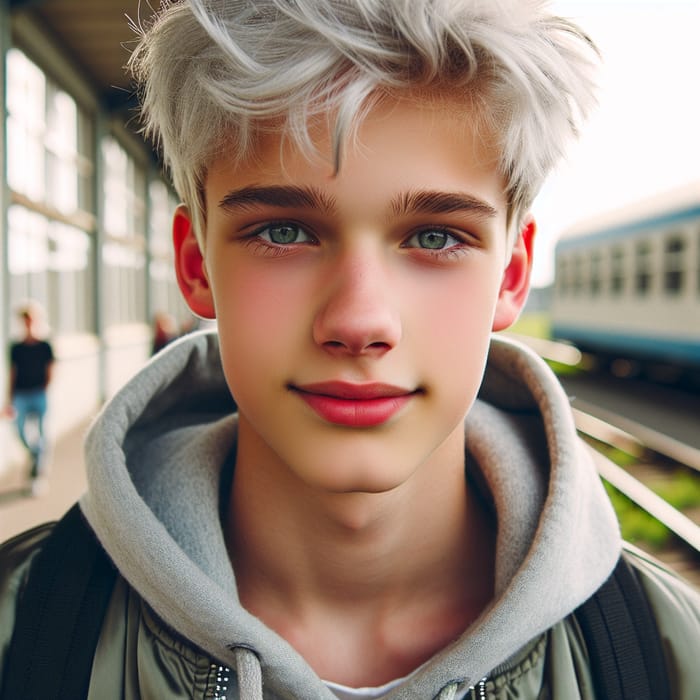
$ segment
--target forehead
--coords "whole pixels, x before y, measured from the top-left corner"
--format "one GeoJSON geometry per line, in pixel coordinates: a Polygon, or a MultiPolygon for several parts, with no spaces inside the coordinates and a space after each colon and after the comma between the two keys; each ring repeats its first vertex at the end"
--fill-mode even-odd
{"type": "Polygon", "coordinates": [[[305,134],[300,136],[278,124],[264,124],[257,130],[253,147],[243,159],[234,148],[223,150],[210,166],[205,183],[207,206],[225,189],[264,184],[306,184],[325,189],[342,198],[346,191],[363,190],[378,194],[417,188],[450,191],[466,190],[475,195],[481,194],[493,208],[506,210],[505,180],[499,170],[499,154],[492,134],[481,125],[479,118],[456,99],[433,92],[429,93],[405,93],[399,96],[384,95],[369,108],[352,135],[336,147],[333,120],[327,117],[316,117],[307,125],[305,134]],[[304,144],[304,135],[308,135],[308,144],[304,144]]]}

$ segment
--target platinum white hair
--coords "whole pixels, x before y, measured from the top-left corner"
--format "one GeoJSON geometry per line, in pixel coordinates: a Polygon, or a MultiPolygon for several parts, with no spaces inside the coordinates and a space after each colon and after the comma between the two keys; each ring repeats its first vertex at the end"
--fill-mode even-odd
{"type": "Polygon", "coordinates": [[[256,130],[274,125],[304,151],[314,152],[307,126],[315,115],[333,115],[335,169],[340,167],[343,147],[377,97],[386,92],[436,88],[448,91],[452,99],[461,100],[500,155],[499,166],[505,179],[510,221],[525,215],[545,178],[595,102],[594,70],[598,56],[594,45],[581,29],[566,19],[552,15],[540,0],[180,0],[164,0],[156,18],[138,32],[142,35],[128,65],[140,88],[145,133],[161,147],[176,189],[192,213],[201,244],[205,220],[203,188],[208,166],[224,146],[242,159],[254,150],[256,130]]]}

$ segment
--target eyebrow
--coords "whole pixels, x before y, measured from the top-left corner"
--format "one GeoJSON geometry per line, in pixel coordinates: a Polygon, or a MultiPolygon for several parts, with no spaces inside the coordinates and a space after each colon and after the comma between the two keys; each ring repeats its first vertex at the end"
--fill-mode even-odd
{"type": "Polygon", "coordinates": [[[335,210],[335,200],[316,188],[310,187],[288,186],[258,186],[254,185],[231,191],[219,201],[219,207],[231,211],[251,209],[261,205],[285,208],[313,208],[328,214],[335,210]]]}
{"type": "Polygon", "coordinates": [[[482,218],[487,219],[495,218],[498,214],[497,210],[486,202],[469,194],[457,192],[447,192],[427,190],[421,190],[404,193],[395,198],[392,203],[392,210],[395,215],[402,216],[413,214],[444,214],[466,212],[475,214],[482,218]]]}

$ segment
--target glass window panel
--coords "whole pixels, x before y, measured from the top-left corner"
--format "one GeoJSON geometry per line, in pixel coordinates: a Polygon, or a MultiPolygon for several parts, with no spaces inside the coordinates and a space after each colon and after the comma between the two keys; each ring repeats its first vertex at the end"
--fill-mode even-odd
{"type": "Polygon", "coordinates": [[[92,239],[88,234],[77,228],[54,222],[49,229],[50,256],[49,275],[49,286],[51,290],[50,311],[56,325],[63,332],[88,332],[94,330],[94,301],[92,268],[91,263],[92,253],[91,249],[92,239]]]}
{"type": "Polygon", "coordinates": [[[36,202],[48,204],[69,215],[79,209],[80,163],[89,168],[89,160],[79,154],[79,111],[73,98],[46,79],[45,74],[18,49],[8,51],[7,66],[8,117],[7,122],[8,144],[8,180],[10,188],[36,202]]]}
{"type": "Polygon", "coordinates": [[[67,213],[75,211],[79,206],[78,196],[79,174],[78,169],[77,132],[78,124],[76,103],[67,94],[49,87],[46,142],[47,152],[47,201],[61,211],[67,213]]]}
{"type": "Polygon", "coordinates": [[[624,290],[624,272],[625,252],[623,248],[617,247],[612,249],[611,254],[611,270],[610,287],[612,295],[619,296],[624,290]]]}
{"type": "Polygon", "coordinates": [[[37,299],[47,310],[49,323],[55,333],[90,332],[94,330],[94,302],[91,247],[92,239],[90,235],[79,229],[46,218],[21,206],[14,205],[10,208],[8,216],[9,230],[9,248],[10,302],[13,306],[28,298],[37,299]]]}
{"type": "Polygon", "coordinates": [[[104,189],[104,226],[107,233],[112,236],[126,237],[129,233],[128,220],[128,212],[127,157],[126,153],[113,138],[105,138],[102,143],[102,158],[105,166],[104,189]]]}
{"type": "Polygon", "coordinates": [[[105,243],[102,250],[102,256],[105,284],[105,288],[108,292],[105,296],[106,307],[105,312],[107,325],[117,325],[138,322],[146,322],[145,295],[145,254],[140,250],[119,241],[111,241],[105,243]]]}
{"type": "Polygon", "coordinates": [[[674,295],[680,294],[683,289],[685,277],[685,241],[683,237],[677,235],[666,239],[664,247],[664,288],[667,294],[674,295]]]}
{"type": "Polygon", "coordinates": [[[642,241],[636,245],[635,254],[635,289],[638,295],[643,296],[650,292],[652,284],[652,251],[651,246],[647,241],[642,241]]]}
{"type": "Polygon", "coordinates": [[[150,183],[149,189],[150,205],[149,236],[149,242],[150,252],[153,257],[166,258],[170,256],[171,250],[171,232],[174,207],[171,208],[171,201],[167,186],[161,180],[155,180],[150,183]]]}
{"type": "MultiPolygon", "coordinates": [[[[29,299],[34,299],[46,308],[48,297],[47,277],[49,264],[48,241],[48,223],[44,217],[16,205],[10,207],[8,213],[8,269],[10,281],[10,309],[29,299]]],[[[53,324],[53,319],[49,316],[49,323],[53,324]]]]}

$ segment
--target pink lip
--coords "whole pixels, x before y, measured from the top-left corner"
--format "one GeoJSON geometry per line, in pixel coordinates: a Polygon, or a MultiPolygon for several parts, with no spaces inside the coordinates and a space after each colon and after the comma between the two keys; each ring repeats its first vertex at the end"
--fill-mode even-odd
{"type": "Polygon", "coordinates": [[[386,422],[410,401],[417,392],[396,386],[380,383],[360,384],[332,381],[291,387],[320,417],[331,423],[353,427],[373,427],[386,422]]]}

